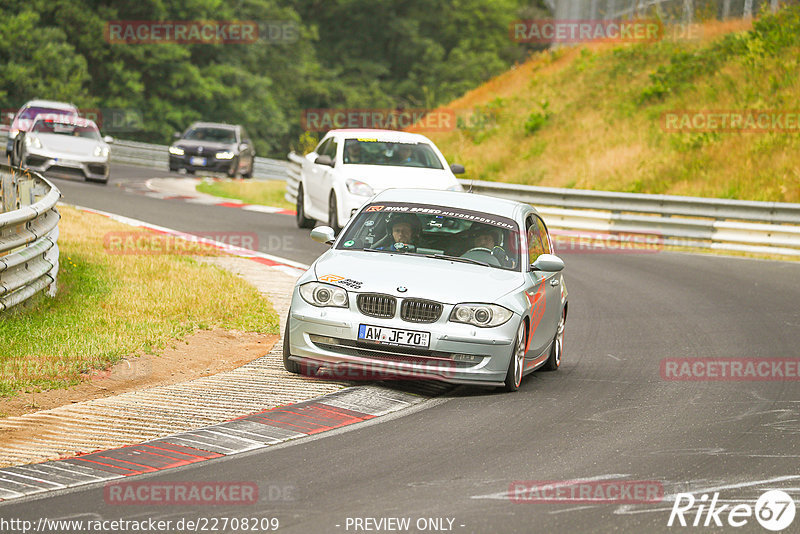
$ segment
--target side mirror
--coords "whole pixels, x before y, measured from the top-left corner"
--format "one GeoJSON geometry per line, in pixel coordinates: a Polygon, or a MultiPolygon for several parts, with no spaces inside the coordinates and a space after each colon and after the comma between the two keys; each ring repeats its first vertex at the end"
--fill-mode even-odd
{"type": "Polygon", "coordinates": [[[103,141],[108,144],[113,144],[115,141],[113,137],[108,135],[107,135],[103,137],[103,141]]]}
{"type": "Polygon", "coordinates": [[[531,266],[531,270],[534,270],[550,272],[556,272],[564,269],[565,265],[562,259],[557,256],[550,254],[540,254],[531,266]]]}
{"type": "Polygon", "coordinates": [[[465,169],[463,165],[454,163],[450,165],[450,169],[453,174],[463,174],[465,173],[465,169]]]}
{"type": "Polygon", "coordinates": [[[176,139],[181,139],[181,133],[178,132],[174,132],[173,134],[173,138],[176,139]]]}
{"type": "Polygon", "coordinates": [[[316,164],[325,165],[332,167],[334,166],[333,160],[327,155],[321,155],[316,158],[315,161],[316,164]]]}
{"type": "Polygon", "coordinates": [[[335,239],[335,235],[334,231],[331,227],[327,226],[320,226],[312,229],[310,235],[313,240],[320,243],[327,244],[333,244],[335,239]]]}

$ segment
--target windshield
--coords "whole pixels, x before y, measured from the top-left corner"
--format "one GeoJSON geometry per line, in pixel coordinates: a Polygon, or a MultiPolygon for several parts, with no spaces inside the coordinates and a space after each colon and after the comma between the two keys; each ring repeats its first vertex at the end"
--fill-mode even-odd
{"type": "Polygon", "coordinates": [[[383,141],[370,138],[359,138],[355,139],[347,139],[345,143],[343,160],[344,164],[378,165],[389,166],[412,167],[435,169],[443,169],[442,163],[430,145],[423,143],[403,143],[383,141]]]}
{"type": "Polygon", "coordinates": [[[76,117],[72,120],[63,116],[61,119],[40,119],[35,122],[32,128],[33,132],[86,138],[96,140],[100,140],[100,134],[95,124],[90,121],[76,117]]]}
{"type": "Polygon", "coordinates": [[[235,135],[235,131],[231,129],[221,128],[200,127],[191,129],[182,137],[187,140],[200,140],[218,143],[229,144],[233,144],[236,142],[235,135]]]}
{"type": "Polygon", "coordinates": [[[20,119],[26,119],[30,120],[35,118],[37,115],[44,114],[61,115],[76,116],[77,112],[70,110],[41,107],[28,107],[19,116],[20,119]]]}
{"type": "Polygon", "coordinates": [[[360,212],[337,244],[336,249],[409,254],[484,265],[507,270],[520,270],[520,235],[518,226],[512,219],[487,213],[425,204],[407,203],[375,203],[367,206],[360,212]]]}

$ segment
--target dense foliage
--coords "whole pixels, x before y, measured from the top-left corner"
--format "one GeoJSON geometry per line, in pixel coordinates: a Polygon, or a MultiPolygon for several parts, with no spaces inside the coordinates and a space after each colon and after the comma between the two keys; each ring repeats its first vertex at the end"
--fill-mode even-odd
{"type": "Polygon", "coordinates": [[[83,108],[129,110],[136,119],[134,128],[119,137],[164,143],[194,120],[210,120],[244,124],[250,131],[260,155],[282,155],[301,138],[301,110],[308,108],[428,107],[445,102],[504,70],[527,53],[524,46],[512,43],[507,32],[511,21],[536,11],[535,2],[519,0],[195,0],[143,0],[125,3],[108,0],[4,0],[0,6],[0,98],[3,110],[14,109],[32,97],[70,101],[83,108]],[[108,21],[250,20],[259,22],[290,21],[298,28],[298,39],[282,44],[264,40],[251,44],[110,44],[104,35],[108,21]]]}

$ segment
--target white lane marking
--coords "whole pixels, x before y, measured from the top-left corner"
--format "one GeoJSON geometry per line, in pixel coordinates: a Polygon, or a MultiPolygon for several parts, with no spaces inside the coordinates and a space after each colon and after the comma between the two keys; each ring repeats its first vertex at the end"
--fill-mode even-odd
{"type": "Polygon", "coordinates": [[[554,510],[547,512],[550,514],[558,514],[566,512],[570,512],[575,511],[587,509],[592,509],[598,507],[595,505],[588,505],[586,506],[581,506],[565,509],[558,510],[554,510]]]}
{"type": "MultiPolygon", "coordinates": [[[[600,475],[593,477],[571,479],[552,484],[555,485],[568,487],[573,485],[596,481],[627,478],[631,475],[628,474],[609,474],[605,475],[600,475]]],[[[510,488],[504,491],[490,494],[471,496],[470,499],[498,499],[502,500],[511,499],[510,488]]]]}
{"type": "Polygon", "coordinates": [[[611,354],[608,354],[606,355],[618,361],[622,361],[621,359],[611,354]]]}

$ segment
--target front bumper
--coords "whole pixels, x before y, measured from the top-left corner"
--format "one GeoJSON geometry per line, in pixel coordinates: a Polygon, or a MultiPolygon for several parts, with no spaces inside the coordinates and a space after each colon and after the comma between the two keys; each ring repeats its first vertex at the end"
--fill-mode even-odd
{"type": "Polygon", "coordinates": [[[212,154],[208,157],[204,156],[202,158],[207,162],[203,165],[192,163],[192,158],[200,156],[194,155],[190,155],[178,156],[169,154],[169,168],[173,170],[184,169],[195,171],[222,172],[228,173],[237,164],[238,158],[224,160],[216,159],[212,154]]]}
{"type": "Polygon", "coordinates": [[[290,313],[288,343],[292,360],[300,364],[306,374],[318,374],[346,380],[425,379],[458,384],[468,384],[480,386],[499,386],[504,384],[519,321],[516,315],[503,325],[492,328],[481,328],[447,321],[454,306],[445,304],[441,315],[435,323],[417,323],[404,321],[398,317],[384,319],[364,315],[357,309],[355,292],[349,292],[349,308],[315,307],[304,301],[295,287],[290,313]],[[429,348],[421,349],[373,344],[357,340],[360,324],[426,332],[430,333],[429,348]]]}
{"type": "Polygon", "coordinates": [[[29,151],[19,167],[42,173],[78,176],[97,181],[107,181],[109,176],[108,156],[100,157],[77,156],[73,154],[63,154],[44,151],[29,151]]]}

